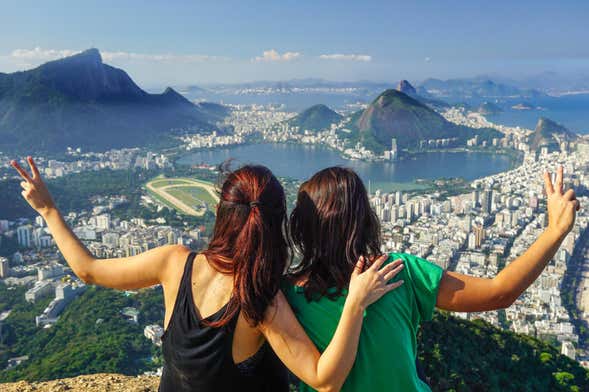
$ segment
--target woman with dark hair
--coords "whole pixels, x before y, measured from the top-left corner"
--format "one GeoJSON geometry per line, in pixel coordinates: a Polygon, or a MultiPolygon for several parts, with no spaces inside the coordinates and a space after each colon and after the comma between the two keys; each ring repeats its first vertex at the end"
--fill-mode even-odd
{"type": "MultiPolygon", "coordinates": [[[[544,232],[526,252],[508,265],[493,279],[479,278],[443,270],[436,265],[409,254],[391,253],[388,260],[403,260],[405,267],[396,279],[404,279],[405,285],[387,295],[367,309],[356,361],[341,391],[429,391],[429,386],[418,377],[416,367],[416,336],[420,323],[431,318],[435,307],[445,310],[463,312],[479,312],[509,307],[530,284],[534,282],[557,251],[562,241],[573,226],[579,204],[572,189],[563,193],[563,170],[559,167],[554,187],[549,174],[545,173],[545,183],[549,224],[544,232]]],[[[291,268],[290,283],[282,287],[299,320],[318,348],[322,350],[332,337],[346,297],[346,289],[357,257],[377,257],[380,253],[380,229],[378,220],[370,205],[366,190],[360,178],[350,169],[332,167],[319,172],[301,185],[290,221],[291,235],[301,257],[301,262],[291,268]]],[[[304,391],[312,389],[303,383],[300,388],[304,391]]]]}
{"type": "Polygon", "coordinates": [[[366,270],[361,261],[349,278],[349,294],[342,311],[338,326],[328,347],[320,354],[297,321],[279,287],[281,278],[288,265],[289,253],[285,238],[286,204],[283,188],[270,170],[261,166],[245,166],[228,174],[222,186],[212,239],[206,251],[197,254],[181,246],[161,246],[138,255],[116,259],[95,259],[70,229],[55,206],[33,160],[29,157],[31,176],[15,162],[10,162],[22,177],[22,196],[45,220],[62,254],[76,275],[88,283],[118,289],[134,289],[161,284],[164,292],[165,310],[165,332],[162,338],[164,366],[159,389],[166,392],[205,391],[288,391],[286,372],[276,356],[297,376],[318,390],[339,390],[353,364],[365,309],[384,294],[401,285],[401,281],[386,285],[402,268],[402,264],[390,264],[380,269],[386,258],[381,258],[366,270]]]}

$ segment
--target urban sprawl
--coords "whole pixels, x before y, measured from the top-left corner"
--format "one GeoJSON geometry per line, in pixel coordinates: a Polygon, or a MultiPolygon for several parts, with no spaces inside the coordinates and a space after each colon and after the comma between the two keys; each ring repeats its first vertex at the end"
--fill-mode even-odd
{"type": "MultiPolygon", "coordinates": [[[[467,146],[507,148],[522,151],[523,163],[515,169],[473,181],[468,192],[446,198],[437,193],[421,194],[400,191],[387,193],[377,190],[370,195],[372,204],[381,221],[385,251],[406,252],[420,256],[443,267],[478,276],[491,277],[525,251],[547,224],[544,202],[542,172],[564,165],[567,186],[577,190],[589,187],[589,145],[579,141],[574,146],[563,143],[559,152],[531,152],[525,141],[531,131],[520,127],[507,127],[488,122],[483,115],[453,107],[442,113],[447,120],[472,127],[492,127],[505,134],[505,138],[493,140],[489,146],[474,137],[468,141],[467,146]]],[[[588,347],[580,347],[576,321],[564,304],[565,289],[563,280],[571,264],[573,254],[585,255],[586,237],[589,215],[586,207],[579,211],[576,225],[539,279],[507,310],[458,315],[463,318],[484,320],[498,327],[551,340],[560,347],[563,354],[587,364],[588,347]]],[[[46,309],[34,319],[38,328],[51,328],[68,305],[87,288],[67,267],[41,217],[33,219],[0,220],[0,236],[14,238],[21,249],[7,258],[0,257],[0,280],[8,286],[25,285],[28,289],[25,300],[33,304],[41,298],[54,297],[46,309]]],[[[132,256],[164,244],[181,244],[195,248],[203,247],[207,240],[204,228],[180,229],[167,225],[163,217],[153,224],[138,218],[122,220],[111,214],[111,210],[127,200],[126,194],[95,198],[92,211],[64,211],[66,219],[94,255],[99,258],[132,256]]],[[[350,145],[338,135],[346,131],[346,120],[320,132],[310,132],[289,126],[286,121],[294,115],[272,105],[254,106],[235,106],[225,125],[234,126],[232,135],[204,134],[187,135],[180,138],[183,150],[221,147],[245,143],[256,135],[261,142],[290,142],[319,145],[334,149],[349,159],[394,160],[398,158],[396,142],[391,140],[390,149],[380,157],[358,145],[350,145]]],[[[68,147],[67,162],[36,157],[45,178],[54,178],[83,171],[109,168],[114,170],[167,168],[174,165],[166,153],[145,151],[136,148],[94,153],[68,147]]],[[[585,283],[589,288],[589,274],[573,297],[582,317],[589,321],[589,294],[584,293],[585,283]]],[[[163,332],[161,325],[144,325],[144,335],[158,346],[163,332]]],[[[120,309],[120,316],[134,323],[139,323],[139,311],[134,308],[120,309]]],[[[449,141],[443,139],[422,141],[423,148],[444,148],[449,141]]],[[[9,367],[15,366],[28,358],[20,357],[9,360],[9,367]]],[[[0,338],[2,333],[2,322],[11,314],[9,310],[0,314],[0,338]]],[[[157,204],[156,200],[145,194],[143,202],[157,204]]],[[[581,196],[581,205],[585,207],[589,200],[581,196]]],[[[2,161],[7,162],[9,157],[0,154],[2,161]]],[[[4,178],[13,177],[6,171],[4,178]]]]}

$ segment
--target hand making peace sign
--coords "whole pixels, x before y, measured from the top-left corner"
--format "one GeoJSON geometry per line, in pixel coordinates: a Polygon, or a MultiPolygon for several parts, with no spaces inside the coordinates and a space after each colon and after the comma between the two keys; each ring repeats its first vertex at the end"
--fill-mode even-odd
{"type": "Polygon", "coordinates": [[[31,156],[26,158],[31,170],[32,176],[24,169],[19,165],[17,161],[13,160],[10,163],[18,172],[24,180],[20,184],[23,189],[21,193],[25,199],[39,214],[44,215],[49,211],[55,208],[55,205],[51,196],[31,156]]]}
{"type": "Polygon", "coordinates": [[[576,213],[580,208],[580,204],[573,190],[569,189],[563,193],[563,166],[558,166],[555,184],[552,183],[550,172],[544,172],[545,189],[547,197],[547,210],[549,221],[549,228],[553,230],[560,235],[564,236],[570,232],[574,224],[576,213]]]}

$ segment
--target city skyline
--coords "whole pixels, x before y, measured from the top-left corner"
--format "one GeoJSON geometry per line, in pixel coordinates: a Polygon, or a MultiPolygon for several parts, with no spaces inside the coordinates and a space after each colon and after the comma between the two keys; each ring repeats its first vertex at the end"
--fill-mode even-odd
{"type": "Polygon", "coordinates": [[[177,2],[172,6],[159,1],[146,6],[137,2],[127,2],[123,5],[107,2],[85,2],[82,7],[57,3],[43,7],[28,1],[4,6],[0,35],[11,38],[0,43],[0,72],[20,71],[92,47],[100,49],[106,63],[127,69],[132,76],[147,87],[221,82],[232,83],[259,80],[284,80],[313,77],[334,80],[357,80],[388,81],[402,78],[421,80],[428,77],[449,78],[489,74],[516,78],[551,71],[567,74],[586,74],[589,67],[589,53],[581,44],[586,36],[585,20],[589,13],[589,5],[576,1],[567,1],[555,8],[548,2],[523,2],[490,6],[480,2],[451,1],[441,5],[434,2],[409,3],[372,1],[368,3],[347,2],[334,4],[330,2],[308,5],[290,2],[273,3],[269,2],[257,3],[257,7],[235,2],[216,4],[177,2]]]}

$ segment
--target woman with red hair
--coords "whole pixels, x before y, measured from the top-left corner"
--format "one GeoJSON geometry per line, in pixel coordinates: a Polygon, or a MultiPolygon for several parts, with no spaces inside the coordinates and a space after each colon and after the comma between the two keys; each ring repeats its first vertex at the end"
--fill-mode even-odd
{"type": "Polygon", "coordinates": [[[261,166],[246,166],[229,173],[222,186],[212,238],[207,249],[198,254],[182,246],[162,246],[131,257],[97,260],[70,230],[53,201],[33,161],[29,156],[30,175],[13,160],[12,165],[22,176],[22,196],[45,220],[61,253],[76,275],[87,283],[123,290],[134,289],[161,284],[164,292],[165,312],[163,343],[164,367],[159,389],[163,392],[205,391],[288,391],[286,372],[279,359],[301,380],[319,390],[339,390],[354,362],[365,308],[383,295],[401,285],[401,281],[387,284],[404,266],[397,261],[380,269],[386,258],[380,258],[366,270],[361,259],[351,276],[347,296],[334,337],[321,355],[298,322],[279,287],[282,276],[288,266],[289,253],[286,238],[286,203],[283,188],[270,170],[261,166]]]}

